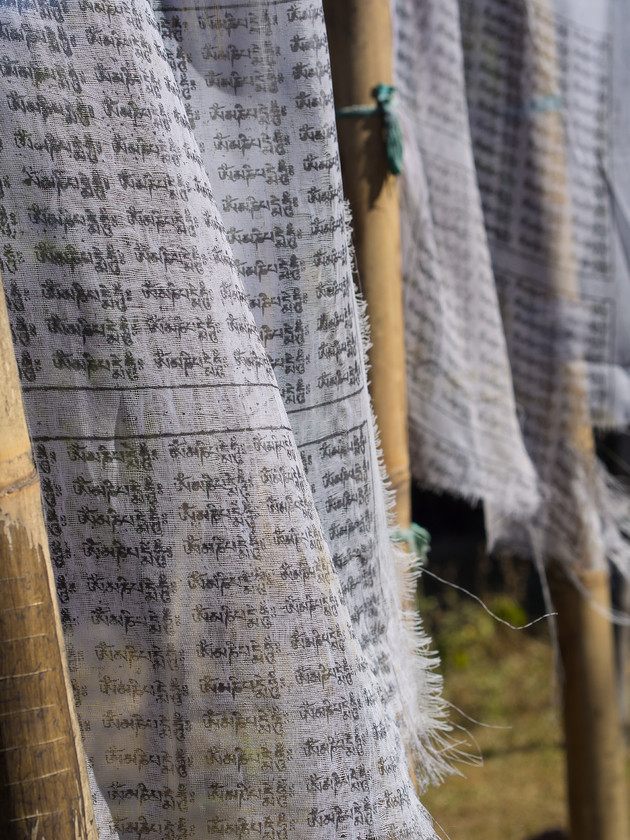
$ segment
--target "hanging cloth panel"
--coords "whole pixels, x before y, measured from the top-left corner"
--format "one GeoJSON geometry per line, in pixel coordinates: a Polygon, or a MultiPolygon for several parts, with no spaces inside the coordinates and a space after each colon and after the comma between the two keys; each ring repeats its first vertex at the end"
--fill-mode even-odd
{"type": "Polygon", "coordinates": [[[630,556],[625,538],[630,511],[627,495],[614,485],[594,456],[591,427],[625,427],[630,413],[628,378],[628,223],[626,65],[627,26],[623,4],[530,0],[506,5],[498,0],[465,0],[443,3],[396,0],[397,77],[405,135],[405,167],[402,183],[403,262],[405,271],[410,428],[413,473],[424,485],[485,502],[487,541],[539,559],[553,557],[568,565],[603,564],[605,554],[628,574],[630,556]]]}
{"type": "MultiPolygon", "coordinates": [[[[442,767],[430,757],[437,689],[421,659],[420,711],[411,708],[412,688],[403,687],[403,638],[366,393],[356,306],[352,298],[334,138],[282,165],[278,148],[285,142],[256,121],[261,142],[276,144],[263,168],[274,190],[234,190],[235,201],[270,201],[272,195],[301,215],[292,235],[288,216],[260,215],[259,230],[274,232],[262,265],[294,257],[295,280],[255,285],[258,256],[226,209],[221,173],[262,166],[230,139],[232,159],[215,157],[216,126],[198,138],[191,92],[201,79],[214,98],[203,108],[230,107],[206,81],[227,66],[215,51],[239,28],[242,69],[230,78],[252,76],[251,92],[267,94],[290,78],[267,57],[262,81],[252,67],[257,47],[271,37],[269,56],[289,56],[293,38],[324,39],[319,6],[313,3],[237,4],[181,17],[143,2],[106,4],[81,0],[78,5],[42,3],[0,14],[3,53],[2,142],[2,270],[43,496],[74,688],[103,838],[269,837],[434,838],[430,819],[416,797],[407,768],[408,749],[430,776],[442,767]],[[330,192],[331,239],[312,229],[308,198],[314,185],[330,192]],[[300,307],[311,365],[302,375],[279,352],[291,353],[300,307]],[[195,67],[197,46],[207,68],[187,88],[181,68],[195,67]],[[331,162],[314,184],[305,160],[331,162]],[[325,379],[356,364],[356,383],[325,379]],[[347,526],[362,519],[361,541],[347,526]],[[204,27],[218,36],[204,41],[204,27]]],[[[324,53],[279,106],[283,119],[300,109],[298,94],[315,84],[330,98],[324,53]]],[[[331,124],[331,98],[318,114],[312,125],[331,124]]],[[[279,131],[294,140],[302,123],[293,120],[279,131]]]]}
{"type": "Polygon", "coordinates": [[[473,502],[491,498],[502,511],[533,511],[539,499],[534,470],[523,445],[518,421],[503,329],[494,282],[475,171],[468,121],[458,7],[456,0],[395,0],[396,44],[396,82],[404,131],[404,165],[401,180],[401,213],[411,465],[415,479],[428,488],[459,494],[473,502]]]}
{"type": "Polygon", "coordinates": [[[570,567],[604,566],[607,554],[628,574],[628,546],[623,547],[616,508],[624,505],[595,458],[591,427],[626,424],[630,405],[626,362],[628,337],[627,262],[620,258],[620,227],[614,225],[610,154],[614,158],[622,136],[612,121],[611,74],[614,39],[609,27],[610,3],[530,2],[508,6],[491,0],[462,0],[461,7],[466,58],[468,102],[476,163],[524,438],[539,476],[544,502],[534,519],[506,518],[493,502],[487,504],[487,528],[492,537],[540,558],[555,558],[570,567]]]}
{"type": "MultiPolygon", "coordinates": [[[[189,12],[185,2],[170,3],[160,20],[163,41],[181,91],[254,317],[277,379],[354,625],[375,681],[382,686],[391,715],[400,723],[422,786],[445,772],[439,721],[439,686],[426,658],[413,655],[422,638],[405,627],[401,612],[403,579],[410,559],[392,551],[368,394],[361,334],[361,318],[354,294],[336,134],[332,87],[324,21],[320,4],[262,6],[256,12],[235,2],[189,12]]],[[[227,325],[237,341],[241,325],[232,318],[227,325]]]]}

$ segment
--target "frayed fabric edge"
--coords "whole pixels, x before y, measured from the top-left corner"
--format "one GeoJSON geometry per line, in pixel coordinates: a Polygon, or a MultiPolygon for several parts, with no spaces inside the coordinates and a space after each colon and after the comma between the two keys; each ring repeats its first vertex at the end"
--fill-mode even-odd
{"type": "MultiPolygon", "coordinates": [[[[393,570],[395,575],[396,611],[390,624],[396,642],[391,645],[393,662],[402,704],[400,725],[408,758],[409,769],[419,795],[430,785],[439,785],[450,775],[463,775],[456,765],[478,765],[482,762],[479,753],[468,751],[474,740],[470,735],[458,740],[454,734],[455,726],[449,719],[449,705],[443,696],[443,679],[438,671],[440,660],[417,610],[403,606],[414,603],[417,584],[423,572],[419,558],[396,541],[395,496],[386,472],[379,431],[371,400],[368,393],[369,411],[379,479],[383,496],[393,570]]],[[[362,361],[369,384],[369,367],[368,352],[372,346],[366,301],[359,288],[354,250],[352,243],[352,215],[348,201],[344,203],[348,253],[355,282],[353,286],[362,350],[362,361]]]]}

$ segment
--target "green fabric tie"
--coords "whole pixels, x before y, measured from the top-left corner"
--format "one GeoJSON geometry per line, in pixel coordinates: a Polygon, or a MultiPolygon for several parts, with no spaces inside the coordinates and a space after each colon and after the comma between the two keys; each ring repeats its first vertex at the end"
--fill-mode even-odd
{"type": "Polygon", "coordinates": [[[383,131],[387,168],[389,172],[395,175],[400,175],[403,167],[403,149],[402,130],[394,106],[395,87],[381,83],[371,92],[378,104],[374,106],[349,106],[340,108],[336,110],[337,119],[370,116],[381,114],[383,119],[383,131]]]}
{"type": "Polygon", "coordinates": [[[408,529],[403,529],[399,528],[394,531],[391,538],[396,541],[405,543],[408,547],[410,551],[416,555],[422,566],[426,563],[428,553],[431,539],[428,531],[415,523],[412,523],[408,529]]]}

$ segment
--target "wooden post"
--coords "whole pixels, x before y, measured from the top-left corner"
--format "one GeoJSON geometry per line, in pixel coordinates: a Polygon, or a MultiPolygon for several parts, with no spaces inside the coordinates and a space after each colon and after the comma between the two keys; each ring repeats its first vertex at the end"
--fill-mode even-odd
{"type": "Polygon", "coordinates": [[[615,679],[615,669],[610,620],[595,608],[605,612],[610,609],[609,577],[607,571],[586,571],[578,573],[578,582],[585,590],[581,593],[558,566],[550,568],[550,584],[558,614],[558,635],[565,680],[563,695],[563,708],[566,745],[571,840],[623,840],[627,837],[626,788],[615,679]]]}
{"type": "MultiPolygon", "coordinates": [[[[411,484],[408,447],[406,379],[398,187],[395,176],[388,173],[383,138],[383,120],[381,115],[348,118],[337,122],[344,192],[350,204],[353,220],[353,238],[361,290],[366,300],[372,346],[369,353],[370,375],[370,392],[377,423],[386,472],[395,495],[395,513],[398,526],[406,530],[411,524],[411,484]]],[[[323,0],[330,54],[336,108],[376,105],[373,92],[378,84],[393,84],[392,35],[390,0],[323,0]]],[[[420,789],[412,762],[408,760],[409,774],[419,794],[420,789]]],[[[406,611],[415,610],[414,603],[405,601],[402,605],[406,611]]]]}
{"type": "Polygon", "coordinates": [[[42,509],[39,483],[33,462],[3,294],[0,282],[0,836],[5,840],[97,840],[83,751],[75,715],[42,509]]]}
{"type": "MultiPolygon", "coordinates": [[[[411,516],[402,284],[398,192],[396,178],[387,172],[383,141],[383,121],[380,115],[347,118],[337,123],[345,194],[350,203],[353,217],[354,241],[360,284],[367,303],[372,345],[370,355],[370,390],[381,438],[381,443],[387,474],[396,495],[396,515],[401,528],[409,527],[411,516]]],[[[393,75],[392,46],[392,26],[389,0],[324,0],[336,107],[376,105],[372,94],[378,83],[391,84],[393,75]]]]}
{"type": "MultiPolygon", "coordinates": [[[[557,624],[564,680],[563,702],[571,840],[627,840],[627,811],[624,787],[623,740],[620,727],[612,625],[607,616],[610,612],[610,581],[600,535],[593,533],[586,511],[575,509],[576,525],[585,535],[581,555],[575,557],[570,574],[552,558],[547,558],[552,594],[557,611],[557,624]]],[[[566,150],[568,146],[562,114],[556,109],[534,116],[547,141],[538,152],[538,181],[541,191],[541,223],[549,230],[547,261],[550,268],[550,292],[560,300],[578,300],[580,295],[574,255],[571,204],[567,176],[566,150]]],[[[590,415],[585,367],[579,359],[572,359],[561,373],[567,397],[574,405],[562,429],[574,458],[582,462],[585,476],[591,476],[595,460],[595,447],[590,415]]],[[[548,1],[539,20],[535,10],[530,11],[536,76],[533,97],[558,97],[560,90],[557,63],[552,11],[548,1]]]]}

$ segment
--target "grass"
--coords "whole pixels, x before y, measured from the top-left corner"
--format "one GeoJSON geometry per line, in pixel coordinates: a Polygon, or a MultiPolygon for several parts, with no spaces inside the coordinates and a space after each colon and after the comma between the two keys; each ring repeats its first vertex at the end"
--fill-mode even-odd
{"type": "MultiPolygon", "coordinates": [[[[567,827],[565,773],[560,714],[554,695],[552,651],[543,626],[535,632],[511,630],[495,621],[476,604],[454,598],[442,608],[435,599],[424,598],[420,606],[421,614],[429,618],[428,627],[441,654],[446,699],[468,716],[487,725],[472,723],[454,710],[451,719],[470,733],[461,732],[470,749],[482,753],[484,766],[459,766],[462,776],[448,778],[441,787],[430,789],[423,797],[424,803],[442,830],[442,836],[451,840],[529,840],[542,832],[567,827]]],[[[516,625],[526,623],[527,618],[519,606],[509,598],[501,595],[489,601],[490,608],[502,618],[516,625]]]]}

